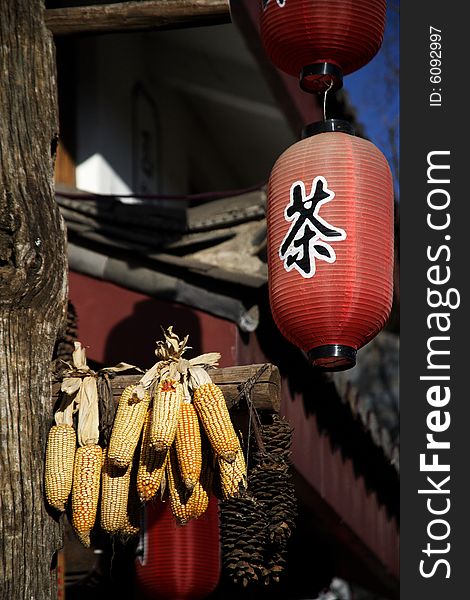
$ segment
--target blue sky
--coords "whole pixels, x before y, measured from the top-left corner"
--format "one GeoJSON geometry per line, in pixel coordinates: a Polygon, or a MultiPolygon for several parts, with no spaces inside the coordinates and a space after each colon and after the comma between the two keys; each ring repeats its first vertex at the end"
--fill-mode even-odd
{"type": "Polygon", "coordinates": [[[369,138],[385,155],[394,174],[396,190],[398,198],[398,175],[396,171],[396,163],[398,147],[399,113],[399,83],[398,79],[399,51],[399,0],[391,0],[388,4],[386,29],[383,43],[379,52],[369,64],[356,72],[344,78],[344,87],[349,95],[351,102],[356,109],[358,121],[364,125],[366,134],[369,138]],[[396,137],[394,143],[390,139],[390,131],[395,132],[396,137]]]}

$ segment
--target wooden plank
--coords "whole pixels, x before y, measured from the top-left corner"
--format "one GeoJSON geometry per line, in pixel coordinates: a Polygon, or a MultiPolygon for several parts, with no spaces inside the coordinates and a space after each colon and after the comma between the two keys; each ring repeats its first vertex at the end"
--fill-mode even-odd
{"type": "Polygon", "coordinates": [[[62,35],[100,33],[109,33],[178,28],[228,23],[231,21],[230,14],[229,0],[146,0],[140,1],[50,9],[45,9],[45,23],[54,35],[62,35]]]}
{"type": "Polygon", "coordinates": [[[59,112],[59,135],[55,167],[55,184],[64,184],[70,186],[75,186],[76,180],[76,131],[77,109],[77,66],[75,41],[70,38],[55,39],[59,112]]]}
{"type": "MultiPolygon", "coordinates": [[[[268,362],[266,365],[259,364],[229,367],[211,370],[210,374],[213,381],[221,387],[229,409],[233,410],[246,408],[245,402],[238,403],[241,397],[241,390],[243,386],[250,388],[250,379],[253,383],[251,394],[251,399],[256,409],[262,411],[278,412],[280,407],[280,398],[281,386],[279,369],[268,362]]],[[[126,386],[137,383],[142,375],[130,375],[120,374],[111,380],[114,400],[118,402],[119,397],[126,386]]],[[[61,384],[57,383],[52,386],[53,401],[55,405],[61,384]]]]}
{"type": "Polygon", "coordinates": [[[75,182],[76,172],[75,161],[68,147],[59,141],[55,163],[55,182],[58,183],[74,184],[75,182]]]}

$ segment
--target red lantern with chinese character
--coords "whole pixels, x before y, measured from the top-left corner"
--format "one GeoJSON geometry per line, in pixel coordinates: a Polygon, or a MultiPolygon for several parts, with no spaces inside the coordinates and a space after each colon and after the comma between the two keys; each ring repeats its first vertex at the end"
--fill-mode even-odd
{"type": "Polygon", "coordinates": [[[307,137],[284,152],[273,168],[269,182],[267,219],[270,304],[275,321],[283,335],[307,353],[313,365],[328,370],[341,370],[354,366],[357,350],[367,343],[384,327],[391,309],[393,286],[393,190],[391,173],[385,157],[371,142],[355,137],[350,125],[346,121],[330,120],[307,127],[307,137]]]}
{"type": "Polygon", "coordinates": [[[354,72],[369,62],[375,56],[381,45],[385,26],[386,0],[261,0],[261,35],[266,51],[274,65],[286,73],[300,78],[302,89],[315,92],[323,91],[329,87],[337,88],[342,86],[342,76],[354,72]]]}
{"type": "Polygon", "coordinates": [[[191,521],[183,526],[177,524],[171,512],[170,503],[154,502],[145,507],[145,523],[141,555],[136,562],[136,577],[138,587],[144,598],[164,600],[200,600],[207,597],[217,586],[220,575],[220,554],[218,504],[216,497],[211,497],[207,511],[199,519],[191,521]]]}

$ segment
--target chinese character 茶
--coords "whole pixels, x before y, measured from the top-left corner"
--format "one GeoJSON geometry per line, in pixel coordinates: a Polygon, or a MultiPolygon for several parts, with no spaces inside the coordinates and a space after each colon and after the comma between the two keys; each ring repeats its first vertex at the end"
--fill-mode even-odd
{"type": "Polygon", "coordinates": [[[291,186],[290,195],[290,202],[285,209],[284,214],[286,221],[293,221],[279,249],[279,255],[287,272],[296,269],[304,278],[312,278],[316,271],[316,260],[322,260],[332,264],[336,259],[336,254],[329,242],[342,240],[346,239],[346,232],[342,229],[333,226],[320,217],[319,213],[321,206],[335,197],[335,193],[328,188],[328,184],[325,178],[317,175],[313,180],[310,194],[307,196],[304,181],[297,181],[291,186]]]}

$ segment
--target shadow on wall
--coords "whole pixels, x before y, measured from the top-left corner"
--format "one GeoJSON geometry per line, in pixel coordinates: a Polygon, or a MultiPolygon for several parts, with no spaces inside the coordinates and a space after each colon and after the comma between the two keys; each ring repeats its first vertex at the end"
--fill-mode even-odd
{"type": "Polygon", "coordinates": [[[155,363],[155,347],[157,341],[163,339],[162,328],[166,329],[172,324],[175,333],[182,337],[189,333],[189,344],[196,350],[201,347],[201,326],[199,318],[190,309],[176,305],[162,303],[149,299],[135,304],[133,313],[115,326],[109,333],[106,343],[104,361],[106,365],[114,365],[121,361],[128,362],[142,368],[148,368],[155,363]]]}

